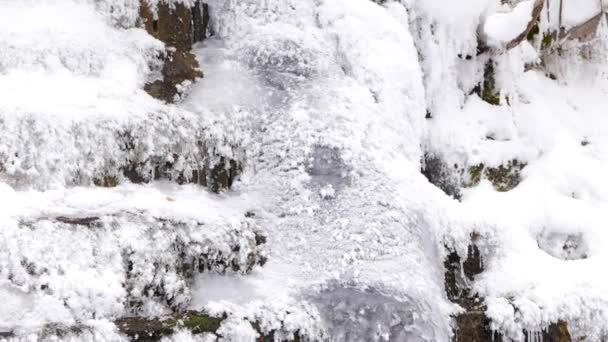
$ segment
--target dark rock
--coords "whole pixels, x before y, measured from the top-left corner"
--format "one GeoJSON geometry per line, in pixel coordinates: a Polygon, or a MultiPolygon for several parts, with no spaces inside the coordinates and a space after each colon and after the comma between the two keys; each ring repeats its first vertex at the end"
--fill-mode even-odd
{"type": "Polygon", "coordinates": [[[194,7],[192,8],[193,28],[193,42],[198,42],[202,41],[207,38],[207,33],[209,21],[210,20],[209,13],[209,5],[198,0],[194,2],[194,7]]]}
{"type": "MultiPolygon", "coordinates": [[[[225,314],[219,317],[210,315],[204,312],[192,311],[188,311],[181,313],[175,313],[161,317],[142,317],[138,316],[128,317],[118,319],[113,322],[119,332],[127,337],[130,341],[137,342],[157,342],[171,335],[180,329],[185,329],[195,335],[206,333],[214,334],[221,337],[217,332],[222,323],[229,317],[225,314]]],[[[73,341],[78,339],[79,335],[92,328],[83,324],[78,324],[69,326],[51,323],[45,326],[39,335],[40,340],[54,340],[63,337],[71,337],[73,341]]],[[[273,342],[278,340],[274,337],[278,332],[274,330],[266,331],[262,330],[258,321],[248,321],[251,325],[260,335],[256,341],[261,342],[273,342]]],[[[293,337],[288,341],[302,341],[301,331],[297,330],[290,333],[293,337]]],[[[0,333],[0,337],[14,337],[13,332],[0,333]]],[[[283,325],[280,329],[284,332],[287,330],[283,325]]]]}
{"type": "MultiPolygon", "coordinates": [[[[475,277],[483,272],[483,262],[480,251],[475,243],[480,237],[475,233],[472,237],[472,244],[468,246],[467,257],[463,262],[456,252],[449,253],[444,263],[445,269],[445,287],[448,298],[453,302],[458,304],[466,311],[454,317],[454,342],[487,342],[491,341],[500,342],[505,340],[500,332],[491,330],[491,321],[485,313],[486,308],[482,298],[471,292],[470,283],[475,277]]],[[[566,322],[560,321],[551,325],[545,330],[541,332],[543,342],[572,342],[566,322]]],[[[528,340],[529,332],[523,331],[526,342],[533,342],[528,340]]]]}
{"type": "Polygon", "coordinates": [[[14,337],[14,333],[11,331],[0,331],[0,337],[5,338],[10,338],[14,337]]]}
{"type": "Polygon", "coordinates": [[[482,83],[477,87],[473,90],[480,96],[481,99],[490,104],[495,105],[500,105],[500,91],[496,88],[495,73],[495,66],[494,61],[490,59],[486,64],[484,68],[484,78],[482,83]]]}
{"type": "Polygon", "coordinates": [[[566,322],[561,320],[556,323],[551,324],[548,329],[542,332],[542,340],[545,342],[573,342],[566,322]]]}
{"type": "MultiPolygon", "coordinates": [[[[243,168],[242,164],[233,159],[230,159],[223,156],[205,156],[200,159],[204,160],[204,165],[200,168],[192,170],[190,175],[187,175],[183,172],[175,172],[173,164],[166,162],[160,166],[158,162],[153,167],[154,171],[154,175],[153,179],[167,179],[176,181],[179,185],[188,183],[197,184],[208,187],[213,192],[218,193],[226,189],[230,189],[241,173],[243,168]],[[217,160],[217,163],[212,165],[210,159],[217,160]]],[[[141,177],[136,174],[132,178],[125,174],[126,177],[135,183],[146,182],[141,177]]],[[[174,159],[178,159],[176,155],[174,159]]]]}
{"type": "Polygon", "coordinates": [[[476,276],[483,272],[483,263],[480,251],[475,242],[479,238],[477,234],[472,235],[472,242],[467,249],[467,256],[464,262],[455,250],[449,253],[444,263],[445,269],[445,287],[448,298],[451,301],[460,305],[466,311],[454,317],[454,325],[455,323],[453,342],[471,342],[502,341],[500,334],[493,332],[490,326],[491,321],[485,314],[485,306],[482,299],[472,292],[470,285],[476,276]]]}
{"type": "Polygon", "coordinates": [[[483,271],[483,264],[479,248],[474,243],[468,246],[466,259],[462,261],[460,256],[454,251],[449,253],[444,263],[445,271],[445,288],[449,299],[453,302],[457,303],[466,309],[475,309],[480,307],[481,301],[472,293],[469,285],[474,279],[478,275],[483,271]]]}
{"type": "Polygon", "coordinates": [[[147,32],[168,46],[173,47],[179,51],[190,51],[193,39],[192,16],[192,10],[181,2],[173,2],[170,4],[160,0],[155,9],[156,15],[153,10],[145,0],[140,0],[140,20],[147,32]]]}
{"type": "Polygon", "coordinates": [[[491,342],[489,341],[499,342],[503,341],[502,336],[497,332],[492,331],[490,327],[491,322],[483,310],[477,311],[468,311],[455,317],[455,327],[453,341],[456,342],[491,342]]]}
{"type": "Polygon", "coordinates": [[[441,157],[433,154],[426,154],[425,153],[421,173],[427,178],[431,184],[435,185],[448,195],[460,201],[461,196],[460,185],[461,187],[460,175],[461,171],[458,167],[454,168],[450,167],[441,157]]]}
{"type": "Polygon", "coordinates": [[[185,81],[194,81],[195,79],[203,76],[202,72],[198,69],[198,63],[195,57],[192,53],[178,50],[174,51],[167,50],[164,59],[164,64],[162,70],[163,79],[155,81],[146,85],[144,89],[153,97],[169,102],[173,102],[179,93],[179,86],[185,81]]]}
{"type": "Polygon", "coordinates": [[[159,341],[164,337],[172,334],[176,328],[182,327],[190,331],[194,334],[198,334],[207,332],[214,333],[219,329],[221,323],[226,317],[213,317],[206,314],[194,312],[189,312],[164,318],[151,318],[133,317],[120,319],[114,322],[120,332],[128,336],[132,341],[145,342],[159,341]]]}
{"type": "Polygon", "coordinates": [[[179,93],[179,86],[185,81],[192,81],[203,76],[195,56],[190,52],[194,36],[192,9],[181,3],[174,3],[170,4],[161,2],[156,6],[156,16],[146,2],[142,0],[140,4],[140,20],[148,33],[166,44],[167,48],[160,58],[165,61],[161,73],[163,78],[146,85],[145,90],[153,97],[169,102],[173,102],[179,93]]]}
{"type": "Polygon", "coordinates": [[[67,224],[74,225],[78,225],[90,227],[94,226],[99,220],[99,217],[72,217],[60,216],[55,218],[56,221],[67,224]]]}

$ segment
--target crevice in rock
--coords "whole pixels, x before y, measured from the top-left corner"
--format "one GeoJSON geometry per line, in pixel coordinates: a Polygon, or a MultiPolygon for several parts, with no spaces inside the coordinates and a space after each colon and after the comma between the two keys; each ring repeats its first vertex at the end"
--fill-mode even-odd
{"type": "MultiPolygon", "coordinates": [[[[483,299],[471,291],[471,282],[484,271],[483,260],[477,242],[481,236],[473,234],[471,243],[467,249],[467,257],[463,260],[456,251],[451,251],[444,262],[445,272],[445,288],[448,299],[462,307],[464,311],[454,317],[454,331],[453,342],[486,342],[490,341],[499,342],[507,340],[500,331],[496,331],[491,328],[491,320],[486,314],[486,306],[483,299]]],[[[545,329],[535,334],[531,334],[527,331],[522,331],[526,342],[533,342],[537,339],[528,340],[535,336],[545,342],[572,342],[566,321],[561,320],[551,324],[545,329]]]]}

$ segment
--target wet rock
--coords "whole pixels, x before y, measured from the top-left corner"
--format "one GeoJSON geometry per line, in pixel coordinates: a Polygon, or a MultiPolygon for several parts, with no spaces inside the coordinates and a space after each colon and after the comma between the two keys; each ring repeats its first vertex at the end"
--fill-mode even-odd
{"type": "MultiPolygon", "coordinates": [[[[213,158],[207,157],[200,158],[204,161],[202,167],[197,169],[191,170],[189,174],[183,171],[176,171],[173,163],[166,162],[164,163],[155,163],[154,168],[154,180],[164,179],[173,180],[180,184],[197,184],[208,187],[213,192],[218,193],[226,189],[230,189],[241,173],[243,168],[242,164],[233,159],[230,159],[223,156],[214,156],[213,158]],[[211,159],[216,160],[215,164],[211,164],[211,159]]],[[[131,177],[124,175],[133,182],[138,183],[143,182],[136,173],[131,177]]],[[[175,155],[174,159],[179,158],[175,155]]]]}
{"type": "Polygon", "coordinates": [[[485,314],[486,308],[482,299],[472,292],[471,287],[471,283],[475,277],[483,272],[483,262],[479,248],[475,243],[479,236],[475,235],[472,238],[472,242],[467,249],[467,256],[463,259],[454,251],[450,252],[444,262],[445,272],[445,288],[449,300],[461,306],[466,311],[454,317],[454,342],[469,342],[502,341],[500,334],[493,332],[490,326],[491,321],[485,314]]]}
{"type": "Polygon", "coordinates": [[[140,0],[140,14],[141,23],[148,33],[164,43],[168,46],[174,48],[179,51],[190,51],[193,38],[192,10],[182,2],[171,2],[159,1],[154,9],[144,0],[140,0]]]}
{"type": "Polygon", "coordinates": [[[465,183],[465,187],[472,187],[478,185],[481,179],[488,179],[497,191],[504,192],[514,189],[521,181],[521,171],[527,165],[514,159],[510,161],[505,165],[501,165],[497,167],[487,167],[483,164],[472,166],[468,168],[469,181],[465,183]]]}
{"type": "Polygon", "coordinates": [[[482,309],[478,311],[468,311],[455,317],[455,325],[453,341],[456,342],[488,342],[492,341],[497,342],[502,342],[503,340],[502,336],[497,332],[492,331],[490,324],[491,322],[482,309]]]}
{"type": "MultiPolygon", "coordinates": [[[[484,270],[482,257],[479,249],[475,242],[480,238],[475,233],[472,237],[472,243],[468,246],[466,259],[462,259],[456,252],[450,252],[444,262],[445,270],[445,287],[448,298],[462,307],[466,311],[454,317],[454,342],[486,342],[490,341],[499,342],[505,341],[504,336],[498,331],[491,330],[491,321],[485,313],[486,309],[483,299],[471,291],[471,282],[484,270]]],[[[550,324],[547,329],[536,334],[523,331],[526,342],[538,341],[537,339],[527,340],[531,336],[546,342],[572,342],[565,320],[550,324]]]]}
{"type": "Polygon", "coordinates": [[[210,17],[209,14],[209,5],[198,0],[196,0],[192,9],[193,27],[193,42],[198,42],[202,41],[207,38],[207,34],[210,17]]]}
{"type": "Polygon", "coordinates": [[[166,44],[165,53],[158,58],[165,60],[161,70],[162,78],[146,85],[145,90],[153,97],[169,102],[173,102],[180,91],[180,86],[186,82],[191,82],[202,76],[197,60],[191,52],[191,48],[195,34],[192,9],[181,2],[171,3],[159,2],[155,8],[151,8],[146,1],[142,0],[140,4],[140,22],[149,34],[166,44]]]}
{"type": "MultiPolygon", "coordinates": [[[[547,329],[542,332],[542,340],[546,342],[572,342],[572,338],[569,332],[568,326],[565,321],[559,321],[550,325],[547,329]]],[[[525,341],[528,342],[533,342],[531,341],[525,341]]]]}
{"type": "MultiPolygon", "coordinates": [[[[129,341],[138,342],[157,342],[169,337],[179,330],[186,330],[194,335],[205,334],[222,338],[218,332],[223,323],[230,317],[226,314],[220,315],[211,315],[205,312],[193,311],[187,311],[180,313],[175,313],[159,317],[148,317],[136,316],[120,318],[113,321],[119,333],[127,337],[129,341]]],[[[39,340],[54,340],[58,339],[80,340],[84,333],[92,331],[92,327],[82,324],[68,325],[49,323],[38,334],[39,340]]],[[[281,320],[278,330],[265,330],[261,328],[262,325],[260,321],[243,319],[245,323],[249,323],[259,335],[255,342],[291,341],[312,340],[304,338],[298,329],[287,334],[290,329],[286,323],[281,320]]],[[[1,337],[14,337],[13,332],[6,332],[1,337]]],[[[290,312],[284,312],[282,317],[289,316],[290,312]]]]}
{"type": "Polygon", "coordinates": [[[171,335],[177,328],[187,329],[194,334],[209,333],[216,333],[225,317],[213,317],[203,313],[191,312],[180,314],[165,318],[151,318],[133,317],[120,319],[114,322],[118,329],[132,341],[145,342],[160,341],[163,337],[171,335]]]}
{"type": "Polygon", "coordinates": [[[187,81],[191,82],[198,78],[203,76],[202,72],[198,69],[198,63],[194,55],[189,52],[167,50],[165,54],[164,59],[164,64],[161,72],[163,77],[163,80],[157,80],[144,86],[144,89],[152,96],[167,102],[175,102],[176,96],[180,95],[180,87],[187,81]]]}
{"type": "Polygon", "coordinates": [[[474,278],[483,271],[483,263],[479,249],[474,243],[468,246],[466,259],[462,260],[460,256],[454,251],[449,253],[444,263],[445,271],[445,287],[448,298],[453,302],[457,303],[466,309],[477,309],[481,308],[481,301],[476,295],[471,292],[470,285],[474,278]]]}
{"type": "Polygon", "coordinates": [[[500,90],[496,87],[495,69],[495,65],[494,61],[490,59],[486,64],[484,68],[484,78],[482,83],[477,87],[474,90],[482,100],[490,104],[495,105],[500,105],[500,90]]]}

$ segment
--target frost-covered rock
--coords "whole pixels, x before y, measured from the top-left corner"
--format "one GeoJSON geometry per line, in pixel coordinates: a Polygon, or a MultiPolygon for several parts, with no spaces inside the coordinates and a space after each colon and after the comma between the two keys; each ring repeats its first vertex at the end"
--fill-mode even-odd
{"type": "Polygon", "coordinates": [[[539,1],[453,0],[370,1],[366,0],[208,0],[208,39],[189,47],[205,30],[200,1],[146,1],[150,13],[140,16],[139,0],[44,0],[0,3],[0,202],[0,245],[0,334],[15,340],[126,340],[116,321],[152,322],[150,329],[163,329],[163,321],[191,312],[223,319],[203,335],[175,325],[158,339],[177,340],[254,341],[262,336],[280,340],[388,340],[439,341],[501,338],[507,340],[578,338],[601,342],[608,330],[608,289],[601,269],[606,263],[608,124],[604,111],[607,88],[608,32],[600,1],[545,0],[538,16],[539,1]],[[144,88],[177,70],[161,95],[175,104],[153,98],[144,88]],[[194,55],[207,77],[193,77],[194,55]],[[169,52],[189,54],[165,62],[169,52]],[[187,182],[206,184],[215,194],[187,182]],[[471,250],[471,236],[480,238],[471,250]],[[255,235],[262,226],[265,239],[255,235]]]}

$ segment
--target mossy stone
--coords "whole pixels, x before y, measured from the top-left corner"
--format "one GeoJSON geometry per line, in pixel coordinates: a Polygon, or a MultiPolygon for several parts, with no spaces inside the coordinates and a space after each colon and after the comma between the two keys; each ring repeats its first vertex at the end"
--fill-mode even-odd
{"type": "Polygon", "coordinates": [[[515,159],[513,159],[505,165],[501,165],[497,167],[487,167],[483,164],[474,165],[468,168],[469,181],[464,184],[465,187],[473,187],[479,184],[482,179],[488,179],[496,190],[500,192],[506,192],[515,188],[521,181],[521,171],[527,165],[515,159]]]}

